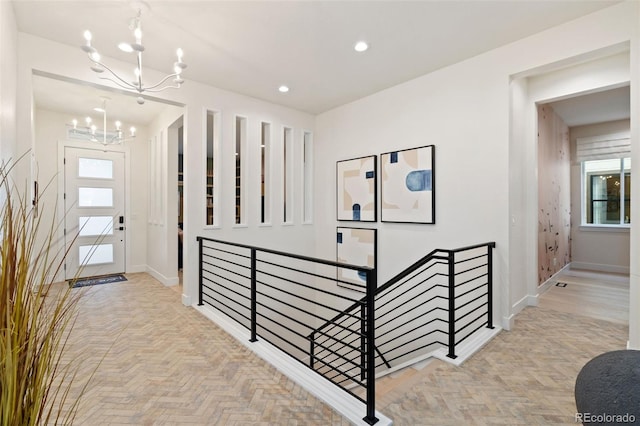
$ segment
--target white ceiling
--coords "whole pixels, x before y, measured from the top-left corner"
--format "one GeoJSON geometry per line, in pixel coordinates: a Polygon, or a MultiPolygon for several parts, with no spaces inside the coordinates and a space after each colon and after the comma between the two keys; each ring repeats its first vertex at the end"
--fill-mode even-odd
{"type": "Polygon", "coordinates": [[[570,127],[626,119],[630,118],[630,90],[629,86],[597,92],[561,100],[549,103],[553,109],[563,120],[570,127]]]}
{"type": "MultiPolygon", "coordinates": [[[[612,5],[618,1],[535,0],[479,1],[220,1],[151,1],[142,16],[145,67],[170,71],[177,47],[182,47],[188,67],[183,75],[187,81],[193,80],[312,113],[322,112],[575,18],[612,5]],[[353,44],[360,39],[367,40],[371,47],[366,53],[354,53],[353,44]],[[281,94],[276,89],[283,83],[291,88],[289,93],[281,94]]],[[[89,28],[93,34],[93,44],[105,56],[133,62],[133,57],[119,51],[116,43],[130,40],[129,21],[136,13],[130,1],[39,1],[17,0],[13,4],[19,31],[75,46],[83,43],[82,32],[89,28]]],[[[36,87],[36,103],[45,104],[52,97],[66,99],[56,107],[72,105],[69,89],[57,94],[52,87],[47,92],[45,80],[36,87]]],[[[84,54],[78,47],[78,56],[84,54]]]]}

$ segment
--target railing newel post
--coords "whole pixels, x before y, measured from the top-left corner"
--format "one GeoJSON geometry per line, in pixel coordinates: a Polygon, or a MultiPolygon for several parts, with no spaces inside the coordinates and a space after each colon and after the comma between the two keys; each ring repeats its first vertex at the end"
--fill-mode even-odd
{"type": "Polygon", "coordinates": [[[366,306],[361,304],[361,322],[360,320],[361,327],[360,334],[361,332],[360,345],[360,349],[361,377],[361,381],[364,381],[366,377],[367,354],[366,337],[367,324],[366,323],[367,320],[366,315],[366,306]]]}
{"type": "Polygon", "coordinates": [[[198,306],[203,306],[203,249],[203,241],[201,237],[197,237],[198,244],[199,248],[199,279],[198,302],[198,306]]]}
{"type": "Polygon", "coordinates": [[[492,329],[494,328],[493,323],[493,250],[494,244],[489,244],[487,247],[487,266],[488,270],[487,279],[487,295],[488,299],[487,310],[487,328],[492,329]]]}
{"type": "Polygon", "coordinates": [[[449,353],[446,355],[450,358],[454,359],[458,356],[455,355],[455,252],[450,249],[448,256],[448,320],[449,324],[448,341],[448,345],[449,353]]]}
{"type": "Polygon", "coordinates": [[[375,424],[379,419],[375,417],[375,292],[377,288],[377,273],[376,269],[371,269],[367,271],[366,308],[366,396],[366,416],[362,420],[371,425],[375,424]]]}
{"type": "Polygon", "coordinates": [[[250,342],[257,342],[257,277],[256,266],[257,268],[256,253],[256,248],[251,248],[251,335],[250,342]]]}
{"type": "Polygon", "coordinates": [[[311,369],[315,371],[315,332],[314,330],[309,337],[310,341],[309,360],[309,366],[311,369]]]}

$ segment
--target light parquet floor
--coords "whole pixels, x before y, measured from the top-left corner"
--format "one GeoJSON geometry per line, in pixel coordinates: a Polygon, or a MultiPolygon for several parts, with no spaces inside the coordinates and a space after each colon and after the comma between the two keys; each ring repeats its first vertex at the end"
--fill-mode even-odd
{"type": "MultiPolygon", "coordinates": [[[[345,419],[259,358],[196,311],[181,305],[179,293],[163,286],[146,274],[130,274],[129,281],[91,287],[81,302],[79,319],[70,341],[69,356],[82,358],[81,373],[85,378],[108,349],[107,354],[95,373],[79,410],[76,424],[99,425],[165,425],[181,424],[206,425],[347,425],[345,419]]],[[[516,317],[514,330],[499,335],[460,367],[434,360],[417,374],[408,375],[401,384],[390,387],[379,395],[377,408],[399,425],[539,425],[576,424],[573,388],[578,371],[588,360],[600,353],[626,347],[627,325],[539,307],[526,309],[516,317]]]]}

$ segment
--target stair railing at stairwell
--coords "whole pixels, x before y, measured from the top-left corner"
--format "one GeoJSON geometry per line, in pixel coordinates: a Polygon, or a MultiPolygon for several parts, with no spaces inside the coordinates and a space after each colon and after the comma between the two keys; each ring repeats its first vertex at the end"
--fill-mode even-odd
{"type": "Polygon", "coordinates": [[[346,315],[360,325],[353,330],[344,330],[343,339],[357,344],[349,344],[348,351],[343,348],[335,352],[348,367],[346,374],[340,369],[328,363],[315,371],[366,404],[364,421],[370,424],[376,423],[375,410],[375,327],[374,302],[373,297],[377,282],[375,269],[345,264],[245,245],[198,237],[199,249],[199,305],[211,306],[243,326],[250,331],[250,341],[254,342],[261,338],[307,366],[314,357],[308,335],[349,306],[359,306],[356,311],[346,315]],[[351,275],[356,280],[365,277],[361,282],[345,281],[337,277],[351,275]],[[361,289],[360,293],[345,289],[342,284],[361,289]],[[342,268],[343,274],[336,274],[342,268]]]}
{"type": "MultiPolygon", "coordinates": [[[[492,310],[493,270],[492,251],[496,244],[492,242],[451,250],[434,250],[379,287],[375,293],[376,338],[374,347],[376,373],[382,374],[417,362],[431,355],[441,347],[449,358],[456,358],[456,347],[483,327],[493,328],[492,310]]],[[[347,338],[348,330],[354,330],[361,325],[351,318],[351,314],[359,309],[360,304],[354,304],[315,330],[310,335],[312,357],[309,366],[315,369],[318,361],[323,365],[329,365],[344,374],[352,373],[350,365],[343,360],[351,357],[349,349],[357,343],[353,338],[347,338]]]]}
{"type": "Polygon", "coordinates": [[[264,339],[366,404],[365,422],[375,424],[375,376],[382,371],[409,365],[441,348],[452,358],[456,357],[456,347],[483,327],[492,328],[492,253],[495,243],[488,243],[451,250],[435,250],[377,288],[376,269],[344,264],[245,245],[198,237],[200,262],[199,275],[199,304],[211,306],[250,330],[250,340],[264,339]],[[354,288],[354,283],[338,280],[337,269],[365,278],[360,287],[360,293],[344,289],[341,284],[354,288]]]}

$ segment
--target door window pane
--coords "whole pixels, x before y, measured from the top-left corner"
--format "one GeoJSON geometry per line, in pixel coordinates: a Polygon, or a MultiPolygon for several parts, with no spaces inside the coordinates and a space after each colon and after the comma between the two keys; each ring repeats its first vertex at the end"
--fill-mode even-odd
{"type": "Polygon", "coordinates": [[[81,216],[79,219],[79,236],[90,236],[113,235],[113,218],[110,216],[81,216]]]}
{"type": "Polygon", "coordinates": [[[97,245],[81,245],[78,247],[79,251],[79,260],[81,265],[95,265],[100,264],[113,263],[114,257],[113,248],[113,244],[101,244],[97,245]]]}
{"type": "Polygon", "coordinates": [[[101,188],[79,187],[78,202],[78,207],[113,207],[113,188],[101,188]]]}
{"type": "Polygon", "coordinates": [[[113,179],[113,161],[100,159],[88,158],[79,157],[78,160],[78,176],[81,178],[113,179]]]}

